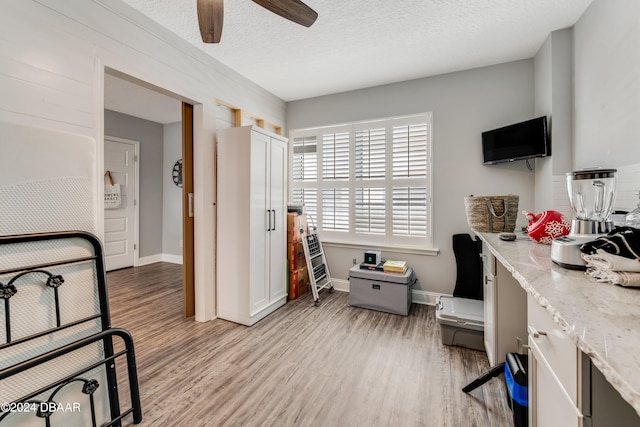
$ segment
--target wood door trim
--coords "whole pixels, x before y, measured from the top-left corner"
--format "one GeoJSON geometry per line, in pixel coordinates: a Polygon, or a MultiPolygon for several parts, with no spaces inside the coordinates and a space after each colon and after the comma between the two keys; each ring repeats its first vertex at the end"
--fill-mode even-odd
{"type": "Polygon", "coordinates": [[[193,165],[193,105],[182,102],[182,188],[183,262],[183,314],[185,318],[191,317],[195,315],[195,289],[194,256],[194,217],[189,215],[190,210],[193,216],[193,201],[188,198],[193,196],[194,190],[193,165]],[[192,209],[188,208],[191,202],[192,209]]]}

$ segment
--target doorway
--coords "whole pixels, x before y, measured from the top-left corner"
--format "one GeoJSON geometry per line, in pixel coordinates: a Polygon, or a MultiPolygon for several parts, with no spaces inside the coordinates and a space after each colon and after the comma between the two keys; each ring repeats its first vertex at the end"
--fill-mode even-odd
{"type": "MultiPolygon", "coordinates": [[[[147,124],[161,126],[160,142],[163,148],[148,147],[143,140],[140,149],[140,159],[149,159],[144,153],[159,156],[160,160],[150,163],[140,162],[140,177],[137,190],[141,193],[137,206],[139,210],[139,236],[136,248],[141,265],[160,261],[181,262],[183,266],[183,317],[192,317],[195,312],[195,291],[193,235],[193,217],[189,218],[189,201],[193,199],[192,161],[193,157],[193,117],[183,119],[183,109],[192,105],[184,103],[180,96],[114,70],[105,69],[104,101],[105,116],[108,110],[137,119],[147,124]],[[145,229],[145,221],[152,221],[164,211],[161,200],[160,207],[150,212],[143,205],[149,206],[147,191],[160,191],[159,197],[164,199],[168,192],[181,194],[169,204],[180,204],[185,214],[175,220],[183,224],[161,224],[159,229],[151,233],[145,229]],[[171,126],[173,130],[178,126],[179,130],[176,136],[180,148],[175,160],[170,154],[171,167],[167,167],[163,162],[163,152],[165,143],[166,129],[171,126]],[[173,179],[175,174],[173,167],[176,160],[182,160],[183,182],[190,182],[191,188],[176,189],[173,179]],[[183,234],[175,237],[175,242],[165,245],[163,239],[166,227],[173,229],[178,228],[182,229],[183,234]],[[191,227],[185,226],[185,222],[190,223],[191,227]],[[191,174],[190,181],[185,174],[191,174]],[[169,253],[165,252],[168,245],[169,253]]],[[[118,137],[137,139],[135,136],[123,135],[127,130],[118,126],[118,137]]],[[[105,241],[109,227],[107,220],[109,215],[105,210],[105,241]]],[[[109,137],[105,136],[105,163],[108,155],[107,150],[109,137]]],[[[110,133],[105,118],[105,133],[110,133]]]]}

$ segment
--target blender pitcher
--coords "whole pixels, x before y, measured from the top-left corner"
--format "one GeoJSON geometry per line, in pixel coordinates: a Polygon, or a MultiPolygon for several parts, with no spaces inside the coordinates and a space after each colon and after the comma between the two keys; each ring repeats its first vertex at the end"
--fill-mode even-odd
{"type": "Polygon", "coordinates": [[[580,255],[579,249],[581,245],[613,230],[613,225],[609,218],[612,212],[615,201],[616,187],[616,169],[597,169],[587,169],[566,173],[568,197],[575,216],[571,223],[571,229],[569,234],[553,240],[551,250],[551,257],[554,262],[566,268],[577,269],[584,269],[586,264],[580,255]]]}
{"type": "MultiPolygon", "coordinates": [[[[616,169],[588,169],[572,172],[567,174],[567,187],[569,200],[577,220],[586,221],[599,222],[597,223],[607,222],[613,210],[615,199],[616,179],[615,175],[616,169]]],[[[601,226],[605,229],[610,226],[603,224],[601,226]]],[[[610,229],[602,232],[608,232],[610,229]]]]}

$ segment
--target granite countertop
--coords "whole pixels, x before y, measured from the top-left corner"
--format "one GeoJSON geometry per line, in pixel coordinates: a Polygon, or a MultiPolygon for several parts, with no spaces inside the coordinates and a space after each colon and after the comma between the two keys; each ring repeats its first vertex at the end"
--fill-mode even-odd
{"type": "Polygon", "coordinates": [[[584,272],[565,269],[552,262],[550,256],[550,246],[536,243],[520,232],[516,241],[510,242],[500,240],[497,234],[487,233],[477,233],[495,256],[539,305],[547,310],[560,327],[566,332],[580,350],[587,354],[604,376],[628,403],[640,414],[640,289],[626,288],[608,283],[600,283],[589,277],[584,272]]]}

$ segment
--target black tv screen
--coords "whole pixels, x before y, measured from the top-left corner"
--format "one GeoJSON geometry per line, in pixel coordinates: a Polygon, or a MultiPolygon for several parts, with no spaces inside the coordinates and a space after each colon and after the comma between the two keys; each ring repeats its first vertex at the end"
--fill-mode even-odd
{"type": "Polygon", "coordinates": [[[548,135],[546,115],[534,119],[488,131],[482,133],[483,163],[485,165],[539,157],[549,156],[551,152],[550,140],[548,135]]]}

